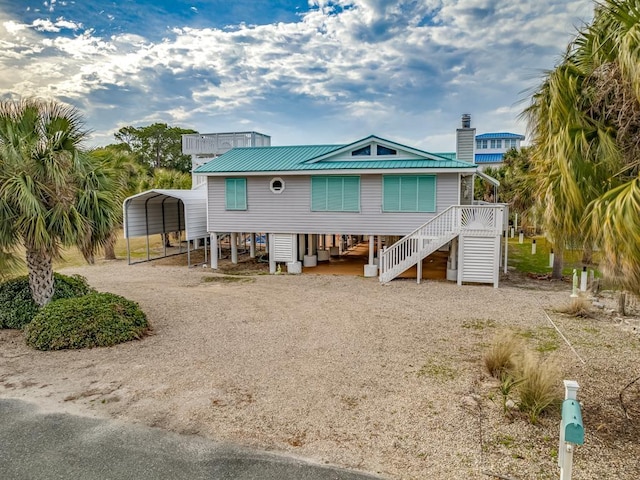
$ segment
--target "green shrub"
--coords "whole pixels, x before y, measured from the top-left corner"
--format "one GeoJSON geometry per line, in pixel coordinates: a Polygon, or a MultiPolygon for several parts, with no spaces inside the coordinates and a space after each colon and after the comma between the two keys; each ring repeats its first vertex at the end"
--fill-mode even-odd
{"type": "Polygon", "coordinates": [[[60,300],[52,302],[41,309],[32,321],[24,329],[27,344],[39,350],[51,350],[89,348],[99,346],[110,346],[142,337],[148,329],[148,323],[145,315],[136,303],[120,296],[108,293],[91,293],[81,297],[60,300]]]}
{"type": "MultiPolygon", "coordinates": [[[[12,328],[17,329],[22,328],[31,321],[38,312],[39,308],[32,299],[27,276],[21,276],[0,284],[0,328],[12,328]]],[[[54,273],[54,295],[52,300],[82,296],[94,291],[88,284],[86,279],[79,275],[68,276],[54,273]]]]}

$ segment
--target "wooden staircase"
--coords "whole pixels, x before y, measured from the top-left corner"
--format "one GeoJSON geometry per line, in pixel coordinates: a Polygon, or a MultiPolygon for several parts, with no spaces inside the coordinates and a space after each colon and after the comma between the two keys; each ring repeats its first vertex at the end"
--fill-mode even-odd
{"type": "Polygon", "coordinates": [[[500,235],[503,230],[503,215],[504,205],[484,205],[482,206],[451,206],[430,220],[389,247],[384,249],[380,256],[380,272],[379,279],[382,284],[387,283],[431,254],[455,238],[460,235],[469,235],[475,238],[480,237],[494,238],[500,235]]]}

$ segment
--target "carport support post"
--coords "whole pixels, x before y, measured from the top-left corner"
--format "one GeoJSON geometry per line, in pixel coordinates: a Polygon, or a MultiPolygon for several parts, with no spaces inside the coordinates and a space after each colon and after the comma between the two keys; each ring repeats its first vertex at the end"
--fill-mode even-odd
{"type": "Polygon", "coordinates": [[[211,267],[213,269],[218,269],[218,239],[217,234],[218,233],[214,232],[210,234],[210,245],[211,267]]]}
{"type": "Polygon", "coordinates": [[[231,260],[233,264],[237,264],[238,262],[238,253],[237,236],[237,232],[236,234],[235,232],[230,234],[231,254],[231,260]]]}
{"type": "Polygon", "coordinates": [[[256,254],[256,246],[255,248],[256,242],[256,235],[255,233],[251,233],[250,236],[250,258],[255,258],[256,254]]]}

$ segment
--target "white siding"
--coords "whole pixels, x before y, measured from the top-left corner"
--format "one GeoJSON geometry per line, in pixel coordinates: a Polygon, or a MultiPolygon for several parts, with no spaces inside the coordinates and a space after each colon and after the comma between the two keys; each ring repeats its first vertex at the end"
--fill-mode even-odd
{"type": "Polygon", "coordinates": [[[499,267],[500,243],[500,238],[493,236],[470,236],[460,235],[460,257],[459,268],[461,268],[461,282],[490,283],[497,286],[497,279],[499,267]]]}
{"type": "Polygon", "coordinates": [[[449,206],[458,203],[458,173],[447,174],[438,174],[436,179],[437,213],[382,213],[382,175],[362,175],[360,187],[361,191],[361,209],[360,213],[346,212],[311,212],[310,206],[311,196],[309,176],[279,176],[285,181],[285,190],[278,195],[270,191],[269,184],[274,175],[259,177],[247,177],[247,211],[225,211],[225,190],[223,177],[208,177],[208,200],[209,230],[217,232],[261,232],[284,233],[340,233],[359,234],[404,235],[412,231],[449,206]]]}
{"type": "Polygon", "coordinates": [[[475,136],[476,128],[470,128],[468,129],[465,128],[461,129],[457,129],[456,136],[456,159],[470,163],[475,163],[475,157],[474,153],[475,143],[475,136]]]}
{"type": "Polygon", "coordinates": [[[297,252],[293,252],[294,246],[294,236],[285,234],[275,234],[271,237],[273,242],[274,261],[279,262],[291,262],[296,260],[297,252]]]}
{"type": "Polygon", "coordinates": [[[208,236],[207,230],[206,213],[206,203],[202,202],[203,203],[190,203],[185,206],[187,216],[186,235],[186,240],[192,240],[208,236]]]}

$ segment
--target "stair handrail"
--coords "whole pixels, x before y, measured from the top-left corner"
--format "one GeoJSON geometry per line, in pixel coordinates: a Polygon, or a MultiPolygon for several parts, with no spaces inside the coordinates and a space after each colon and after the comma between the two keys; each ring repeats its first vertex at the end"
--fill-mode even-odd
{"type": "Polygon", "coordinates": [[[441,235],[436,235],[435,239],[446,235],[458,233],[459,227],[459,219],[460,215],[451,214],[459,208],[459,206],[454,205],[447,208],[424,224],[409,233],[389,247],[384,249],[380,257],[380,273],[381,279],[385,272],[390,271],[405,260],[413,257],[417,253],[419,256],[421,249],[413,250],[413,249],[394,265],[387,267],[386,262],[392,255],[394,251],[399,249],[408,243],[413,239],[423,237],[426,232],[421,234],[424,230],[430,227],[439,227],[443,220],[450,222],[451,230],[443,231],[441,235]]]}
{"type": "Polygon", "coordinates": [[[486,209],[492,211],[490,218],[490,224],[479,230],[484,231],[496,231],[501,232],[504,205],[498,204],[489,205],[452,205],[417,228],[390,246],[383,249],[379,258],[380,276],[380,282],[389,281],[403,271],[410,267],[407,262],[419,261],[443,245],[438,242],[430,242],[426,249],[424,245],[410,244],[414,240],[427,237],[429,232],[433,232],[430,237],[447,241],[461,233],[463,210],[468,209],[477,211],[486,209]],[[384,276],[395,269],[399,270],[390,280],[385,280],[384,276]],[[393,265],[387,265],[391,260],[395,260],[393,265]],[[405,252],[396,252],[404,247],[405,252]],[[393,259],[394,255],[401,258],[393,259]],[[442,228],[443,224],[447,228],[442,228]]]}

